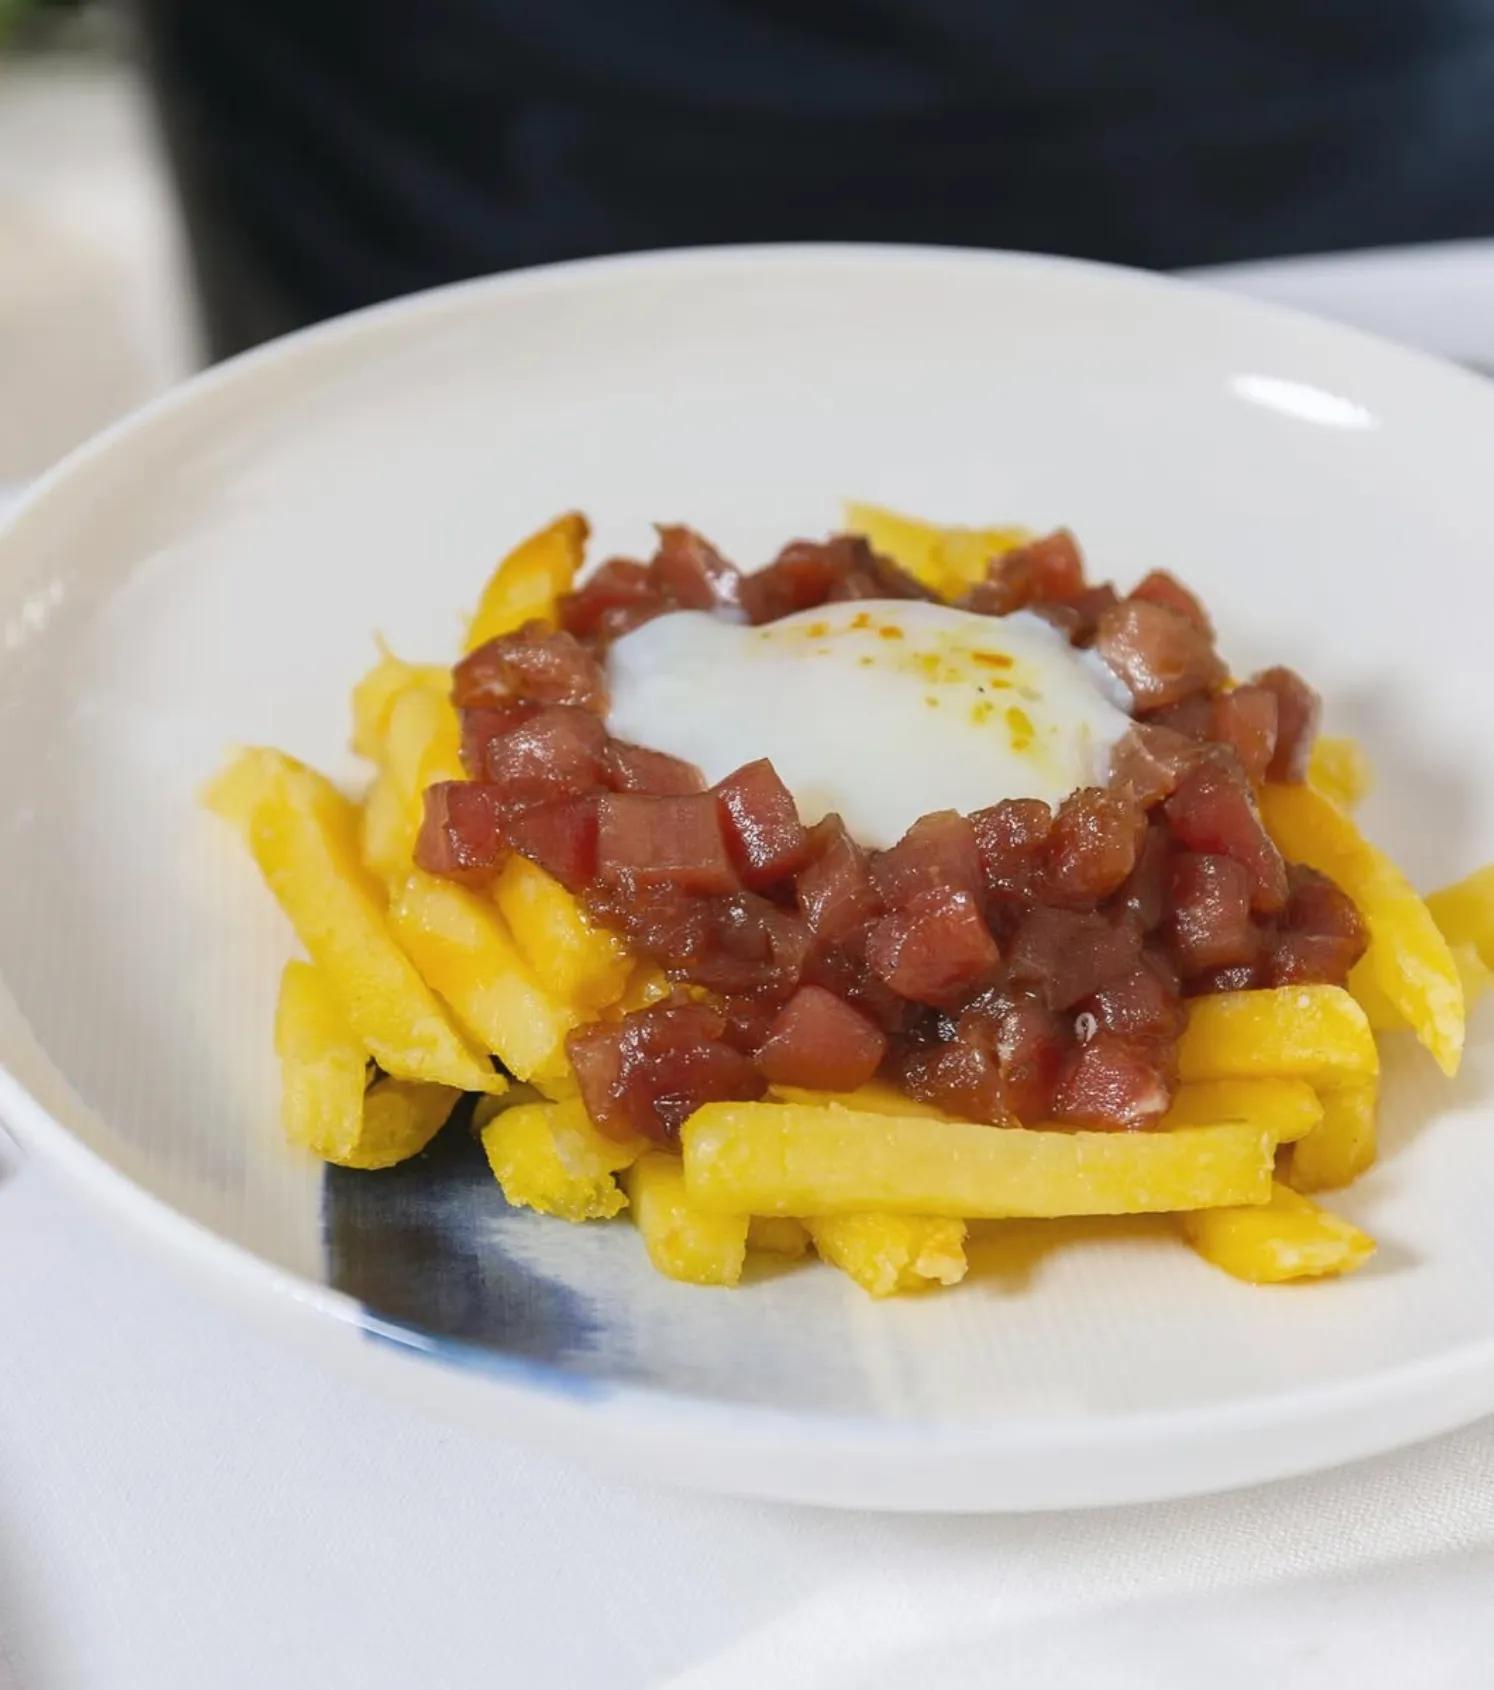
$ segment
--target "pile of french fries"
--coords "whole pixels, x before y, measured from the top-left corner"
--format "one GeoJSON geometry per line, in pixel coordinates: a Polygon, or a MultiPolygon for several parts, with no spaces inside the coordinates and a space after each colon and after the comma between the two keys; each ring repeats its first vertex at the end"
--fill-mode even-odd
{"type": "MultiPolygon", "coordinates": [[[[967,1221],[1168,1212],[1196,1253],[1243,1281],[1270,1282],[1339,1274],[1361,1265],[1375,1246],[1363,1232],[1319,1206],[1309,1194],[1349,1184],[1375,1160],[1379,1031],[1408,1027],[1447,1075],[1457,1070],[1468,1003],[1487,986],[1494,961],[1494,865],[1424,901],[1350,818],[1369,781],[1364,756],[1350,740],[1320,740],[1307,785],[1262,789],[1262,815],[1285,856],[1327,872],[1360,906],[1371,941],[1346,990],[1321,985],[1230,993],[1194,1000],[1180,1052],[1182,1086],[1158,1130],[1135,1133],[980,1125],[947,1117],[878,1082],[841,1096],[783,1088],[762,1101],[708,1104],[684,1124],[679,1153],[601,1135],[585,1112],[565,1055],[566,1034],[583,1021],[623,1015],[668,995],[671,983],[609,932],[590,924],[569,891],[518,855],[485,893],[421,873],[412,860],[427,785],[463,777],[449,668],[405,662],[387,651],[353,690],[353,747],[375,771],[361,803],[281,751],[244,749],[208,789],[207,804],[239,831],[308,953],[284,969],[275,1027],[287,1137],[321,1158],[351,1168],[382,1169],[420,1153],[468,1093],[484,1152],[507,1202],[579,1224],[630,1213],[656,1268],[691,1284],[736,1285],[752,1253],[790,1260],[813,1251],[875,1296],[956,1283],[965,1276],[967,1221]]],[[[587,524],[572,513],[524,541],[493,573],[468,630],[467,650],[536,617],[551,619],[582,564],[587,524]]],[[[854,504],[844,522],[944,596],[956,596],[1025,531],[940,528],[854,504]]]]}

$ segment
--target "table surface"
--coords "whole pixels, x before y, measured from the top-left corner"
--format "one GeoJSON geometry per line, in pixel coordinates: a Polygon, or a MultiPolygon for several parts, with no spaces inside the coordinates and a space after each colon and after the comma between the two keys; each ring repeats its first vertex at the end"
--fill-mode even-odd
{"type": "MultiPolygon", "coordinates": [[[[169,1689],[381,1690],[499,1684],[684,1690],[863,1689],[926,1682],[1104,1687],[1317,1690],[1331,1671],[1361,1689],[1483,1686],[1494,1635],[1494,1420],[1398,1456],[1226,1497],[1097,1513],[975,1519],[857,1516],[628,1487],[550,1458],[429,1422],[278,1346],[154,1259],[0,1138],[0,1690],[169,1689]]],[[[1210,279],[1347,319],[1494,368],[1494,243],[1243,268],[1210,279]]]]}

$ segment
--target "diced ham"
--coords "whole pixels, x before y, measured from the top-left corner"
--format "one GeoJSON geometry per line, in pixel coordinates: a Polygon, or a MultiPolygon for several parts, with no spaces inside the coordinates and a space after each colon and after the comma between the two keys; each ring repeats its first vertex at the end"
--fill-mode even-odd
{"type": "Polygon", "coordinates": [[[767,622],[832,601],[863,598],[928,598],[932,595],[897,565],[875,553],[862,536],[841,535],[824,542],[796,541],[785,547],[771,565],[742,578],[740,600],[753,623],[767,622]]]}
{"type": "Polygon", "coordinates": [[[478,887],[491,880],[508,852],[500,827],[501,795],[491,787],[479,783],[455,781],[431,785],[423,795],[423,819],[413,852],[416,865],[428,872],[478,887]]]}
{"type": "Polygon", "coordinates": [[[872,972],[901,996],[937,1007],[953,1007],[989,981],[1000,961],[1000,952],[982,916],[975,896],[965,890],[933,890],[920,893],[905,909],[883,917],[871,930],[867,942],[867,962],[872,972]]]}
{"type": "Polygon", "coordinates": [[[1105,1030],[1129,1039],[1147,1041],[1163,1046],[1171,1044],[1181,1033],[1184,1018],[1175,976],[1170,979],[1146,957],[1131,973],[1114,979],[1078,1004],[1079,1012],[1093,1018],[1096,1030],[1105,1030]]]}
{"type": "Polygon", "coordinates": [[[893,847],[872,854],[870,865],[872,880],[883,903],[890,911],[906,908],[919,894],[932,890],[960,890],[977,895],[982,887],[982,865],[972,822],[953,810],[929,813],[916,821],[893,847]]]}
{"type": "Polygon", "coordinates": [[[1116,895],[1112,906],[1130,915],[1142,931],[1149,933],[1156,929],[1166,911],[1171,859],[1175,848],[1168,827],[1161,820],[1149,823],[1133,870],[1116,895]]]}
{"type": "Polygon", "coordinates": [[[811,940],[808,928],[798,916],[749,891],[707,896],[691,895],[669,884],[623,884],[599,884],[587,889],[583,905],[593,918],[623,933],[634,949],[648,955],[672,973],[722,993],[759,993],[771,1001],[786,998],[798,983],[809,955],[811,940]]]}
{"type": "Polygon", "coordinates": [[[461,732],[460,751],[462,765],[471,779],[481,781],[487,778],[489,747],[523,722],[534,716],[542,707],[532,700],[513,699],[499,707],[461,710],[460,715],[461,732]]]}
{"type": "Polygon", "coordinates": [[[561,625],[579,639],[602,645],[671,608],[646,565],[627,559],[612,559],[596,570],[577,589],[561,598],[559,608],[561,625]]]}
{"type": "Polygon", "coordinates": [[[1230,966],[1199,975],[1186,983],[1186,994],[1190,997],[1255,989],[1263,983],[1264,976],[1261,961],[1230,966]]]}
{"type": "Polygon", "coordinates": [[[1039,906],[1023,915],[1007,947],[1007,977],[1012,984],[1032,990],[1052,1011],[1061,1011],[1135,969],[1141,956],[1140,930],[1131,921],[1094,912],[1039,906]]]}
{"type": "Polygon", "coordinates": [[[513,632],[488,641],[462,659],[453,669],[453,700],[461,708],[494,708],[514,698],[527,698],[540,703],[575,706],[602,714],[607,706],[605,682],[596,659],[573,634],[535,619],[513,632]]]}
{"type": "Polygon", "coordinates": [[[1130,1040],[1105,1030],[1075,1048],[1068,1058],[1055,1095],[1055,1117],[1062,1121],[1090,1129],[1145,1128],[1160,1118],[1170,1105],[1172,1086],[1167,1061],[1150,1043],[1130,1040]]]}
{"type": "Polygon", "coordinates": [[[1223,968],[1254,963],[1261,946],[1261,936],[1251,919],[1252,880],[1246,868],[1234,859],[1221,855],[1180,852],[1174,858],[1171,869],[1170,908],[1163,930],[1171,954],[1185,979],[1223,968]]]}
{"type": "MultiPolygon", "coordinates": [[[[1085,647],[1092,645],[1102,614],[1119,601],[1119,596],[1110,584],[1102,584],[1083,591],[1068,599],[1032,603],[1027,609],[1061,630],[1074,646],[1085,647]]],[[[967,608],[978,610],[982,607],[967,600],[967,608]]],[[[980,594],[983,589],[978,586],[973,592],[980,594]]]]}
{"type": "Polygon", "coordinates": [[[829,602],[865,599],[933,600],[936,596],[915,577],[891,559],[874,551],[861,536],[840,536],[835,543],[847,543],[850,548],[850,566],[838,579],[828,595],[829,602]]]}
{"type": "Polygon", "coordinates": [[[757,1066],[770,1082],[832,1091],[853,1090],[873,1077],[887,1050],[887,1036],[871,1019],[823,987],[803,985],[776,1016],[756,1057],[757,1066]]]}
{"type": "Polygon", "coordinates": [[[630,1014],[616,1022],[596,1021],[577,1028],[567,1036],[566,1047],[587,1112],[600,1131],[620,1140],[641,1134],[662,1142],[674,1139],[684,1121],[706,1102],[760,1097],[767,1084],[749,1059],[725,1040],[726,1020],[718,1011],[702,1004],[656,1006],[630,1014]]]}
{"type": "Polygon", "coordinates": [[[1132,590],[1129,598],[1161,605],[1183,616],[1212,639],[1213,631],[1210,620],[1202,604],[1192,592],[1167,571],[1155,570],[1146,575],[1132,590]]]}
{"type": "Polygon", "coordinates": [[[1148,724],[1163,728],[1194,742],[1211,740],[1214,721],[1214,696],[1204,693],[1195,693],[1190,696],[1153,712],[1148,718],[1148,724]]]}
{"type": "Polygon", "coordinates": [[[1091,906],[1117,889],[1133,870],[1146,826],[1145,813],[1125,795],[1098,788],[1082,788],[1065,799],[1057,811],[1047,845],[1044,872],[1044,895],[1053,902],[1071,907],[1091,906]]]}
{"type": "Polygon", "coordinates": [[[740,609],[741,573],[698,533],[683,525],[658,525],[659,545],[649,569],[654,584],[669,602],[683,609],[708,611],[740,609]]]}
{"type": "Polygon", "coordinates": [[[1163,808],[1176,839],[1190,851],[1230,856],[1243,865],[1251,877],[1251,906],[1256,913],[1273,913],[1285,904],[1287,893],[1286,867],[1279,852],[1267,834],[1237,760],[1227,752],[1213,752],[1197,764],[1163,808]]]}
{"type": "Polygon", "coordinates": [[[1226,672],[1206,633],[1187,617],[1163,605],[1133,598],[1119,603],[1101,615],[1094,648],[1127,687],[1138,711],[1146,712],[1176,703],[1196,692],[1210,690],[1223,681],[1226,672]]]}
{"type": "Polygon", "coordinates": [[[810,849],[808,832],[800,822],[794,799],[769,760],[760,758],[727,775],[714,789],[726,844],[744,884],[759,891],[794,874],[806,862],[810,849]]]}
{"type": "Polygon", "coordinates": [[[1085,588],[1083,559],[1073,535],[1067,529],[1062,529],[992,558],[988,565],[985,580],[977,584],[966,597],[967,607],[982,614],[1003,615],[1031,606],[1075,599],[1085,588]]]}
{"type": "Polygon", "coordinates": [[[1212,698],[1209,737],[1233,750],[1252,784],[1263,781],[1275,755],[1279,709],[1278,695],[1270,689],[1256,684],[1246,684],[1212,698]]]}
{"type": "Polygon", "coordinates": [[[504,814],[501,825],[504,837],[512,849],[537,864],[574,894],[581,892],[595,877],[597,870],[598,817],[596,797],[587,796],[544,803],[504,814]]]}
{"type": "Polygon", "coordinates": [[[899,1076],[903,1088],[914,1097],[956,1116],[983,1123],[1004,1124],[1012,1119],[997,1059],[986,1042],[959,1033],[947,1040],[913,1048],[902,1059],[899,1076]]]}
{"type": "Polygon", "coordinates": [[[1368,934],[1357,907],[1349,897],[1327,877],[1301,864],[1289,867],[1290,894],[1264,964],[1269,985],[1316,983],[1341,985],[1368,945],[1368,934]]]}
{"type": "Polygon", "coordinates": [[[506,808],[517,809],[532,804],[585,795],[600,788],[606,782],[606,732],[600,719],[588,711],[568,704],[542,707],[496,738],[489,738],[482,750],[484,780],[498,790],[506,808]]]}
{"type": "Polygon", "coordinates": [[[1114,745],[1111,757],[1110,778],[1112,788],[1145,811],[1172,794],[1185,774],[1199,758],[1200,749],[1196,739],[1154,720],[1135,724],[1114,745]]]}
{"type": "Polygon", "coordinates": [[[1008,986],[977,999],[960,1017],[959,1037],[981,1041],[995,1053],[1006,1113],[1020,1122],[1034,1125],[1051,1117],[1054,1090],[1066,1055],[1073,1042],[1071,1025],[1048,1007],[1037,993],[1008,986]]]}
{"type": "Polygon", "coordinates": [[[672,756],[616,739],[610,739],[604,756],[608,783],[617,791],[646,793],[658,796],[681,796],[705,791],[707,784],[703,775],[694,765],[672,756]]]}
{"type": "Polygon", "coordinates": [[[726,1024],[723,1037],[733,1048],[753,1057],[766,1040],[775,1017],[775,1004],[747,993],[732,993],[721,996],[719,1005],[726,1024]]]}
{"type": "Polygon", "coordinates": [[[1266,771],[1266,779],[1300,784],[1306,778],[1312,746],[1317,734],[1321,712],[1320,696],[1293,671],[1284,667],[1274,667],[1253,676],[1253,684],[1270,690],[1276,697],[1278,709],[1277,731],[1274,752],[1266,771]]]}
{"type": "Polygon", "coordinates": [[[973,830],[986,891],[994,901],[1014,906],[1033,899],[1037,894],[1047,846],[1053,827],[1053,812],[1045,801],[1034,799],[1009,799],[972,814],[969,820],[973,830]]]}
{"type": "Polygon", "coordinates": [[[817,940],[832,945],[845,943],[884,911],[873,882],[866,853],[850,837],[839,817],[831,814],[809,831],[809,861],[796,880],[797,902],[817,940]]]}
{"type": "Polygon", "coordinates": [[[609,884],[639,887],[664,884],[686,894],[730,893],[740,885],[723,837],[716,800],[710,793],[682,796],[655,796],[637,793],[606,793],[598,801],[598,876],[609,884]]]}

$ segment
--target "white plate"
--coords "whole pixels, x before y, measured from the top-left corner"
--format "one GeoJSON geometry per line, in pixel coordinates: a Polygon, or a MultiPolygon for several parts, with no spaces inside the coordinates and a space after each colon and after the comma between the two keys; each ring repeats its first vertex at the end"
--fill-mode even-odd
{"type": "Polygon", "coordinates": [[[48,480],[0,538],[0,778],[6,798],[0,908],[0,1109],[23,1139],[70,1168],[135,1227],[289,1334],[445,1413],[560,1445],[654,1478],[848,1505],[953,1509],[1050,1507],[1161,1497],[1301,1471],[1427,1435],[1494,1408],[1494,1138],[1484,1106],[1494,1061],[1481,1019],[1461,1079],[1444,1085],[1415,1049],[1389,1044],[1382,1164],[1340,1203],[1383,1241],[1373,1266],[1344,1284],[1252,1290],[1202,1266],[1161,1226],[1010,1227],[977,1244],[971,1280],[952,1294],[879,1306],[819,1266],[758,1279],[736,1294],[684,1288],[652,1273],[629,1226],[578,1229],[505,1208],[472,1143],[453,1135],[428,1159],[384,1175],[328,1173],[281,1142],[269,1024],[289,932],[234,842],[193,806],[194,790],[232,741],[276,742],[348,779],[346,694],[382,630],[408,655],[444,657],[495,554],[560,508],[587,508],[602,552],[644,546],[649,518],[688,518],[752,564],[792,532],[825,532],[850,494],[945,518],[1074,525],[1102,577],[1170,566],[1204,590],[1240,669],[1274,658],[1301,666],[1328,692],[1332,728],[1362,734],[1382,773],[1367,824],[1427,884],[1494,855],[1494,682],[1488,665],[1494,389],[1420,357],[1297,317],[1140,275],[1037,258],[873,249],[763,249],[596,261],[450,289],[333,324],[214,371],[87,448],[48,480]]]}

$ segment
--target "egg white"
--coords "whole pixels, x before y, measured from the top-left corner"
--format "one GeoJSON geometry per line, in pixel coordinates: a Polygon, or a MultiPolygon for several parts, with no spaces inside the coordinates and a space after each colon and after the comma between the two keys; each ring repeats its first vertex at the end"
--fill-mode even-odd
{"type": "Polygon", "coordinates": [[[1092,654],[1077,651],[1042,618],[1021,613],[998,619],[923,601],[875,600],[832,604],[756,628],[695,612],[677,612],[654,619],[615,642],[608,657],[609,731],[621,738],[689,760],[713,782],[752,759],[769,757],[809,823],[837,811],[855,837],[870,847],[888,847],[921,815],[944,808],[970,812],[1006,798],[1029,797],[1056,803],[1079,786],[1104,780],[1113,746],[1131,725],[1124,688],[1092,654]]]}

